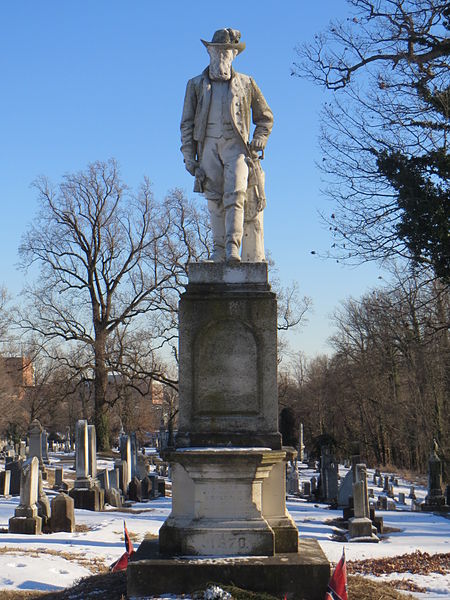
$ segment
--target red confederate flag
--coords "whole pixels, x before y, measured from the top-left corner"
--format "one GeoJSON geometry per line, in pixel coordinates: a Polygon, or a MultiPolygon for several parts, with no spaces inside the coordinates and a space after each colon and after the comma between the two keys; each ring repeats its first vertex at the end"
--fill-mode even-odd
{"type": "Polygon", "coordinates": [[[345,550],[343,550],[342,556],[336,567],[328,585],[328,589],[324,600],[348,600],[347,589],[347,573],[345,555],[345,550]]]}
{"type": "Polygon", "coordinates": [[[134,553],[133,545],[126,527],[126,523],[124,520],[124,537],[125,547],[126,551],[116,562],[111,565],[110,570],[114,572],[125,570],[127,569],[128,564],[130,556],[134,553]]]}

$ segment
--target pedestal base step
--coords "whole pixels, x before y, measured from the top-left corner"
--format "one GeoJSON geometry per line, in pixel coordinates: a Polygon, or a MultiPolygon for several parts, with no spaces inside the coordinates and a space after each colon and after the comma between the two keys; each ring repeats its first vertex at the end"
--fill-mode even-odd
{"type": "Polygon", "coordinates": [[[207,584],[212,582],[225,585],[232,585],[256,592],[261,592],[287,597],[293,600],[323,600],[330,577],[330,565],[317,541],[312,539],[300,539],[298,553],[280,554],[274,556],[210,558],[179,558],[169,559],[159,557],[157,539],[154,546],[154,558],[130,562],[127,572],[127,593],[129,598],[138,599],[154,595],[169,593],[176,594],[189,593],[205,588],[207,584]]]}

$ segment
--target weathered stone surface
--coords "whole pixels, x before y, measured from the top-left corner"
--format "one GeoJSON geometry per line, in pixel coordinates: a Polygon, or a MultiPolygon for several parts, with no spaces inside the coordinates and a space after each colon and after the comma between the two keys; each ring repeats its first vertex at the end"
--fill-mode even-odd
{"type": "Polygon", "coordinates": [[[189,593],[202,588],[212,581],[222,585],[231,584],[256,592],[266,592],[281,598],[286,594],[293,600],[323,600],[330,576],[330,565],[316,540],[301,539],[298,552],[273,556],[214,559],[179,559],[174,560],[159,557],[157,544],[147,544],[149,558],[144,561],[139,548],[134,560],[128,566],[127,580],[128,596],[138,599],[153,595],[189,593]]]}
{"type": "Polygon", "coordinates": [[[96,431],[94,425],[88,425],[87,430],[88,428],[88,474],[92,479],[96,479],[97,475],[97,458],[96,451],[97,453],[96,438],[96,431]]]}
{"type": "Polygon", "coordinates": [[[109,471],[105,469],[99,472],[98,471],[97,477],[99,484],[102,489],[106,491],[110,488],[109,471]]]}
{"type": "Polygon", "coordinates": [[[73,488],[69,493],[70,497],[73,498],[75,507],[76,508],[84,509],[94,511],[102,511],[104,508],[104,491],[96,487],[91,488],[73,488]]]}
{"type": "Polygon", "coordinates": [[[274,529],[279,531],[280,543],[292,544],[292,531],[297,541],[297,531],[285,509],[284,494],[284,452],[265,449],[231,449],[188,449],[171,453],[169,457],[172,465],[172,512],[160,530],[159,536],[161,553],[172,555],[273,555],[276,547],[276,536],[274,529]],[[279,469],[272,472],[272,479],[265,484],[269,487],[265,495],[263,489],[263,481],[269,477],[273,467],[278,465],[279,469]]]}
{"type": "Polygon", "coordinates": [[[118,471],[118,487],[122,492],[125,497],[127,495],[129,480],[130,482],[129,475],[130,472],[128,466],[127,461],[122,460],[118,460],[114,462],[115,467],[118,471]]]}
{"type": "Polygon", "coordinates": [[[349,470],[342,481],[339,487],[338,494],[338,506],[341,507],[349,506],[349,499],[353,494],[353,474],[352,470],[349,470]]]}
{"type": "Polygon", "coordinates": [[[142,494],[141,483],[137,477],[133,477],[130,482],[128,488],[128,496],[129,500],[137,502],[141,502],[142,500],[142,494]]]}
{"type": "Polygon", "coordinates": [[[267,275],[263,280],[260,269],[266,265],[242,264],[237,267],[211,263],[201,263],[190,267],[197,275],[195,280],[203,283],[190,283],[180,302],[180,406],[178,434],[176,440],[176,447],[207,447],[221,445],[281,448],[281,437],[278,432],[276,299],[267,282],[267,275]],[[226,274],[236,270],[252,279],[255,269],[259,274],[256,283],[226,284],[226,274]],[[213,284],[207,280],[212,271],[217,274],[213,284]]]}
{"type": "MultiPolygon", "coordinates": [[[[127,487],[123,490],[126,495],[128,485],[131,480],[132,474],[132,466],[131,445],[131,441],[129,435],[120,435],[120,449],[121,459],[123,463],[121,468],[125,468],[126,472],[122,474],[123,479],[124,481],[123,485],[127,487]]],[[[122,490],[122,484],[121,487],[122,490]]]]}
{"type": "Polygon", "coordinates": [[[111,506],[118,508],[122,507],[122,498],[121,494],[119,490],[111,487],[107,490],[105,490],[105,503],[107,503],[111,506]]]}
{"type": "Polygon", "coordinates": [[[11,474],[10,479],[10,494],[14,496],[20,494],[20,484],[21,478],[22,466],[24,462],[22,459],[19,459],[5,464],[5,471],[10,471],[11,474]]]}
{"type": "Polygon", "coordinates": [[[141,488],[142,498],[143,500],[148,499],[150,499],[152,491],[152,483],[149,477],[147,476],[142,479],[141,484],[141,488]]]}
{"type": "Polygon", "coordinates": [[[30,459],[32,457],[37,457],[41,468],[43,467],[42,452],[42,439],[43,429],[39,421],[36,418],[30,425],[28,430],[29,444],[29,451],[28,455],[30,459]]]}
{"type": "Polygon", "coordinates": [[[92,487],[92,480],[89,474],[89,455],[88,432],[88,425],[86,420],[78,420],[76,424],[76,479],[74,487],[82,489],[87,489],[92,487]]]}
{"type": "Polygon", "coordinates": [[[10,489],[11,471],[7,470],[3,471],[0,471],[0,496],[9,496],[10,494],[10,489]]]}
{"type": "Polygon", "coordinates": [[[74,501],[71,497],[64,493],[60,493],[56,497],[52,499],[51,506],[51,511],[50,528],[52,532],[75,532],[75,524],[74,501]]]}
{"type": "Polygon", "coordinates": [[[338,496],[338,462],[333,454],[332,449],[324,445],[321,449],[320,485],[321,493],[321,498],[325,501],[331,503],[336,503],[338,496]]]}
{"type": "Polygon", "coordinates": [[[42,525],[42,520],[38,513],[38,508],[37,504],[38,496],[39,464],[39,459],[34,456],[24,462],[22,467],[20,489],[20,504],[15,510],[14,517],[9,519],[9,533],[37,534],[41,533],[42,525]]]}

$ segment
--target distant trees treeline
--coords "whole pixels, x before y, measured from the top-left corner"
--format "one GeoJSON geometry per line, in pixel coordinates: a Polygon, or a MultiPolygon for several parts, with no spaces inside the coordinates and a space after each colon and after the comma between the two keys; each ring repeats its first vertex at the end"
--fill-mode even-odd
{"type": "Polygon", "coordinates": [[[335,333],[332,339],[334,353],[330,356],[319,356],[308,362],[300,356],[292,368],[280,376],[280,406],[292,407],[298,423],[303,421],[307,446],[312,449],[315,439],[326,434],[335,440],[338,453],[341,457],[350,456],[353,442],[359,442],[362,455],[371,464],[390,465],[425,472],[433,440],[437,440],[442,458],[448,463],[450,455],[450,369],[449,327],[450,319],[450,300],[448,288],[436,279],[426,281],[423,276],[397,277],[397,283],[389,287],[377,289],[357,300],[348,299],[334,315],[335,333]]]}

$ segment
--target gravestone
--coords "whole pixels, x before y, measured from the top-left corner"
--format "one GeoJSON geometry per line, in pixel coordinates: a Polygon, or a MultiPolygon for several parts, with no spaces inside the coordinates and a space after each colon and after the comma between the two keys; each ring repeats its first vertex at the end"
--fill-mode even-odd
{"type": "Polygon", "coordinates": [[[66,453],[70,453],[72,449],[71,446],[70,428],[71,427],[67,426],[64,438],[64,452],[66,453]]]}
{"type": "Polygon", "coordinates": [[[118,487],[122,492],[125,497],[127,496],[129,481],[130,483],[129,474],[129,470],[128,466],[127,461],[123,460],[116,460],[114,464],[116,469],[118,473],[118,487]]]}
{"type": "MultiPolygon", "coordinates": [[[[106,491],[110,488],[109,473],[108,469],[105,469],[99,472],[98,471],[97,477],[101,488],[106,491]]],[[[114,486],[112,487],[116,487],[118,486],[114,486]]]]}
{"type": "Polygon", "coordinates": [[[28,430],[29,448],[28,454],[29,458],[34,457],[38,458],[39,467],[43,474],[44,479],[46,479],[47,475],[44,464],[42,455],[43,441],[42,437],[43,429],[39,421],[36,418],[30,425],[28,430]]]}
{"type": "Polygon", "coordinates": [[[338,463],[333,453],[331,448],[327,446],[323,446],[321,450],[321,462],[320,479],[321,499],[326,502],[331,503],[337,503],[338,493],[338,463]]]}
{"type": "Polygon", "coordinates": [[[128,487],[128,496],[129,500],[136,502],[142,502],[142,494],[141,483],[139,479],[135,476],[131,480],[128,487]]]}
{"type": "Polygon", "coordinates": [[[38,484],[38,498],[37,502],[38,508],[38,514],[42,520],[42,529],[47,528],[51,514],[50,502],[44,490],[43,485],[43,480],[41,471],[39,471],[38,484]]]}
{"type": "Polygon", "coordinates": [[[438,447],[436,442],[434,442],[434,446],[429,459],[428,468],[428,492],[425,501],[422,505],[422,510],[427,511],[436,511],[449,512],[450,508],[446,503],[446,499],[443,492],[443,471],[442,462],[438,455],[438,447]]]}
{"type": "Polygon", "coordinates": [[[388,510],[388,498],[385,496],[378,496],[378,501],[377,503],[378,509],[383,510],[388,510]]]}
{"type": "Polygon", "coordinates": [[[51,506],[51,511],[50,528],[53,533],[60,532],[68,532],[73,533],[75,530],[75,524],[74,501],[71,497],[64,493],[61,493],[52,499],[51,506]]]}
{"type": "Polygon", "coordinates": [[[145,476],[141,481],[141,489],[142,499],[145,500],[150,499],[152,495],[152,483],[149,477],[145,476]]]}
{"type": "Polygon", "coordinates": [[[35,455],[25,461],[22,466],[20,490],[20,504],[15,510],[14,517],[9,518],[9,524],[8,529],[9,533],[37,535],[41,533],[42,527],[42,520],[38,513],[38,508],[37,504],[38,498],[39,460],[35,455]]]}
{"type": "Polygon", "coordinates": [[[8,497],[10,494],[10,489],[11,471],[9,470],[3,470],[5,471],[0,471],[0,496],[8,497]]]}
{"type": "Polygon", "coordinates": [[[415,488],[414,486],[410,486],[410,490],[409,495],[408,497],[413,500],[415,500],[416,499],[415,488]]]}
{"type": "Polygon", "coordinates": [[[339,487],[338,494],[338,506],[341,507],[349,506],[349,499],[353,494],[353,467],[346,474],[339,487]]]}
{"type": "Polygon", "coordinates": [[[122,497],[120,491],[116,488],[111,487],[107,490],[105,490],[105,502],[106,502],[111,506],[118,508],[122,508],[122,497]]]}
{"type": "Polygon", "coordinates": [[[349,520],[349,541],[356,542],[378,542],[379,538],[376,536],[370,516],[369,501],[367,485],[367,473],[365,464],[354,465],[355,479],[353,486],[354,517],[349,520]]]}
{"type": "Polygon", "coordinates": [[[115,468],[112,469],[108,471],[109,487],[115,489],[119,489],[119,470],[115,468]]]}
{"type": "Polygon", "coordinates": [[[48,453],[48,435],[47,431],[43,428],[41,436],[42,452],[42,460],[45,466],[50,464],[48,453]]]}
{"type": "Polygon", "coordinates": [[[138,445],[135,431],[130,434],[130,453],[131,467],[131,471],[130,476],[133,477],[138,476],[137,468],[138,450],[138,445]]]}
{"type": "Polygon", "coordinates": [[[26,442],[22,440],[21,440],[19,444],[19,457],[23,459],[26,459],[26,442]]]}
{"type": "Polygon", "coordinates": [[[88,472],[90,477],[95,480],[97,476],[97,460],[96,437],[95,425],[88,425],[88,472]]]}
{"type": "MultiPolygon", "coordinates": [[[[74,499],[75,507],[88,510],[97,511],[103,510],[104,506],[104,491],[99,488],[97,480],[91,477],[89,470],[94,468],[94,461],[90,460],[89,453],[89,440],[88,425],[86,420],[78,420],[76,426],[76,479],[73,487],[68,494],[74,499]]],[[[91,440],[95,438],[95,430],[93,435],[91,432],[91,440]]],[[[92,440],[91,442],[91,448],[93,447],[92,440]]]]}
{"type": "Polygon", "coordinates": [[[311,485],[310,481],[304,481],[303,484],[303,494],[307,497],[311,496],[311,485]]]}
{"type": "Polygon", "coordinates": [[[286,492],[289,494],[299,494],[299,479],[297,467],[294,461],[287,469],[288,472],[286,482],[286,492]]]}
{"type": "Polygon", "coordinates": [[[63,484],[63,467],[56,467],[55,470],[55,478],[54,489],[58,491],[59,490],[60,490],[63,484]]]}
{"type": "Polygon", "coordinates": [[[387,494],[389,493],[390,485],[389,476],[386,475],[384,478],[384,482],[383,491],[384,492],[387,494]]]}
{"type": "MultiPolygon", "coordinates": [[[[128,486],[129,482],[131,481],[132,473],[131,441],[129,435],[122,435],[120,438],[120,451],[121,459],[126,466],[126,472],[124,475],[124,485],[128,486]]],[[[127,486],[124,493],[126,494],[127,486]]]]}
{"type": "Polygon", "coordinates": [[[11,473],[10,478],[10,494],[14,496],[20,494],[20,487],[22,466],[24,462],[21,458],[20,460],[15,460],[5,464],[5,471],[9,471],[11,473]]]}
{"type": "Polygon", "coordinates": [[[399,504],[404,505],[405,505],[405,493],[401,492],[399,492],[398,496],[398,500],[399,504]]]}
{"type": "Polygon", "coordinates": [[[304,448],[305,450],[304,441],[304,428],[303,423],[300,423],[299,430],[299,441],[298,460],[301,462],[305,461],[304,460],[304,448]]]}

